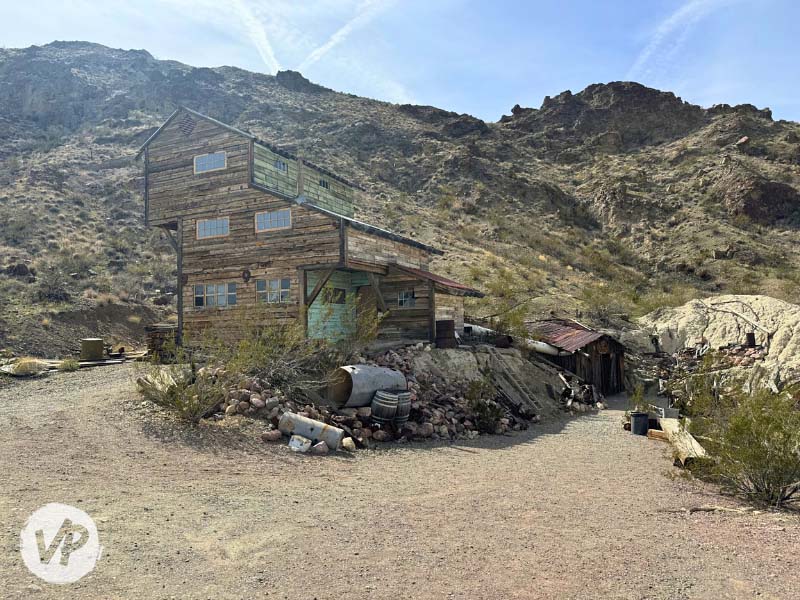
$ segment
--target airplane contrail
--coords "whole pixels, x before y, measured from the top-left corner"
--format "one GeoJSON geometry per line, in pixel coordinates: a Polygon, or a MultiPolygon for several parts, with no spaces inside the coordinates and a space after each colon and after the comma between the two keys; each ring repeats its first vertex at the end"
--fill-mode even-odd
{"type": "Polygon", "coordinates": [[[255,46],[259,54],[269,70],[271,75],[277,73],[281,67],[275,55],[271,44],[262,25],[256,16],[247,4],[242,0],[232,0],[231,4],[242,25],[251,41],[255,46]]]}
{"type": "Polygon", "coordinates": [[[327,41],[312,51],[300,64],[296,70],[303,71],[318,61],[332,49],[346,40],[349,35],[354,31],[366,25],[378,14],[392,4],[394,0],[365,0],[358,8],[354,17],[333,33],[327,41]]]}

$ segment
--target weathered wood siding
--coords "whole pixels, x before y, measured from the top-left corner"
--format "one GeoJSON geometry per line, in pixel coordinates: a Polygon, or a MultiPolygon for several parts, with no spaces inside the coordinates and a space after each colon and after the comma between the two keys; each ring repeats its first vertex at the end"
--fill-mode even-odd
{"type": "Polygon", "coordinates": [[[298,194],[298,183],[299,169],[298,162],[275,152],[265,146],[256,142],[254,146],[254,157],[253,182],[256,184],[279,193],[290,198],[295,198],[298,194]],[[286,166],[286,170],[279,169],[278,162],[286,166]]]}
{"type": "Polygon", "coordinates": [[[236,203],[231,192],[247,189],[249,180],[249,162],[250,143],[248,139],[204,119],[196,118],[187,114],[177,115],[150,144],[147,150],[147,220],[150,225],[164,225],[176,223],[178,217],[190,217],[208,212],[210,208],[229,210],[236,203]],[[227,164],[226,169],[194,174],[194,157],[224,150],[227,164]],[[191,124],[184,119],[191,118],[191,124]]]}
{"type": "Polygon", "coordinates": [[[429,254],[424,249],[374,235],[353,228],[347,227],[347,261],[356,269],[360,263],[383,265],[397,264],[419,269],[427,269],[430,261],[429,254]]]}
{"type": "Polygon", "coordinates": [[[463,334],[464,328],[464,301],[463,297],[449,295],[440,293],[436,293],[435,298],[435,308],[436,320],[453,320],[455,324],[455,329],[458,333],[463,334]]]}
{"type": "Polygon", "coordinates": [[[312,204],[333,212],[352,218],[354,214],[354,190],[350,187],[326,174],[319,171],[307,164],[302,164],[302,177],[301,192],[312,204]],[[322,182],[328,186],[323,188],[322,182]]]}
{"type": "Polygon", "coordinates": [[[411,276],[396,271],[390,270],[388,276],[379,276],[379,287],[388,312],[381,321],[378,335],[379,339],[397,339],[430,340],[431,311],[433,307],[433,299],[430,293],[430,287],[427,281],[422,281],[411,276]],[[400,291],[415,291],[416,301],[414,307],[400,307],[398,302],[400,291]]]}
{"type": "Polygon", "coordinates": [[[263,310],[279,319],[299,317],[302,300],[302,286],[298,269],[302,265],[336,264],[340,262],[340,226],[335,220],[310,208],[291,204],[258,190],[249,189],[230,193],[225,206],[231,210],[209,208],[205,213],[184,220],[183,236],[185,285],[184,290],[184,326],[187,331],[213,322],[220,325],[232,324],[248,305],[253,306],[256,301],[256,280],[289,278],[291,282],[291,304],[263,304],[263,310]],[[237,306],[220,308],[194,308],[193,285],[201,283],[229,283],[237,283],[237,306]],[[292,212],[292,228],[260,233],[255,232],[255,216],[257,212],[276,210],[289,207],[292,212]],[[229,236],[206,239],[196,239],[196,222],[198,218],[229,217],[229,236]],[[250,274],[250,282],[245,282],[242,275],[246,269],[250,274]]]}

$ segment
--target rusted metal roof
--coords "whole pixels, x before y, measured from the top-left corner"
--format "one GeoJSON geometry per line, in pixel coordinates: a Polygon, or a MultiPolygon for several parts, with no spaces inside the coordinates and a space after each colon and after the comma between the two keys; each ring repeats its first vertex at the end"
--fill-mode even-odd
{"type": "Polygon", "coordinates": [[[574,321],[566,319],[554,319],[535,322],[531,324],[532,333],[542,341],[568,352],[574,352],[588,345],[606,335],[591,329],[574,321]]]}
{"type": "Polygon", "coordinates": [[[392,267],[425,280],[433,282],[435,289],[442,293],[461,296],[484,297],[483,293],[470,287],[455,281],[433,273],[431,272],[404,266],[396,265],[392,265],[392,267]]]}

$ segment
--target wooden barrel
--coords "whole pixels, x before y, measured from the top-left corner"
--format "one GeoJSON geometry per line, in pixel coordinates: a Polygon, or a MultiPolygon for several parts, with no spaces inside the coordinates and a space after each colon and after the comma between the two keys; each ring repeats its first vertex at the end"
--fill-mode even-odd
{"type": "Polygon", "coordinates": [[[436,323],[436,339],[435,341],[437,348],[456,348],[458,344],[455,334],[455,324],[454,320],[438,320],[436,323]]]}
{"type": "Polygon", "coordinates": [[[398,406],[398,398],[396,394],[384,391],[376,391],[371,406],[371,415],[373,420],[380,424],[387,424],[392,422],[395,418],[398,406]]]}
{"type": "Polygon", "coordinates": [[[396,424],[401,425],[405,424],[409,419],[411,407],[411,393],[407,392],[399,392],[397,395],[397,406],[394,420],[396,424]]]}
{"type": "Polygon", "coordinates": [[[80,360],[85,361],[101,361],[104,357],[104,343],[102,339],[98,338],[86,338],[81,340],[81,347],[80,360]]]}

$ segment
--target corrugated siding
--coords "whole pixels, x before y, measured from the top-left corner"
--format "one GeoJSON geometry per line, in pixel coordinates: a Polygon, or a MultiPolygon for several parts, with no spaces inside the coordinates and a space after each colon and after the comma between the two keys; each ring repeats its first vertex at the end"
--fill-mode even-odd
{"type": "MultiPolygon", "coordinates": [[[[339,341],[355,331],[355,289],[353,285],[351,272],[335,271],[313,304],[308,310],[308,337],[315,339],[327,339],[333,341],[339,341]],[[329,304],[324,301],[326,291],[335,288],[346,289],[346,304],[329,304]]],[[[312,292],[322,274],[311,270],[308,274],[308,294],[312,292]]]]}

